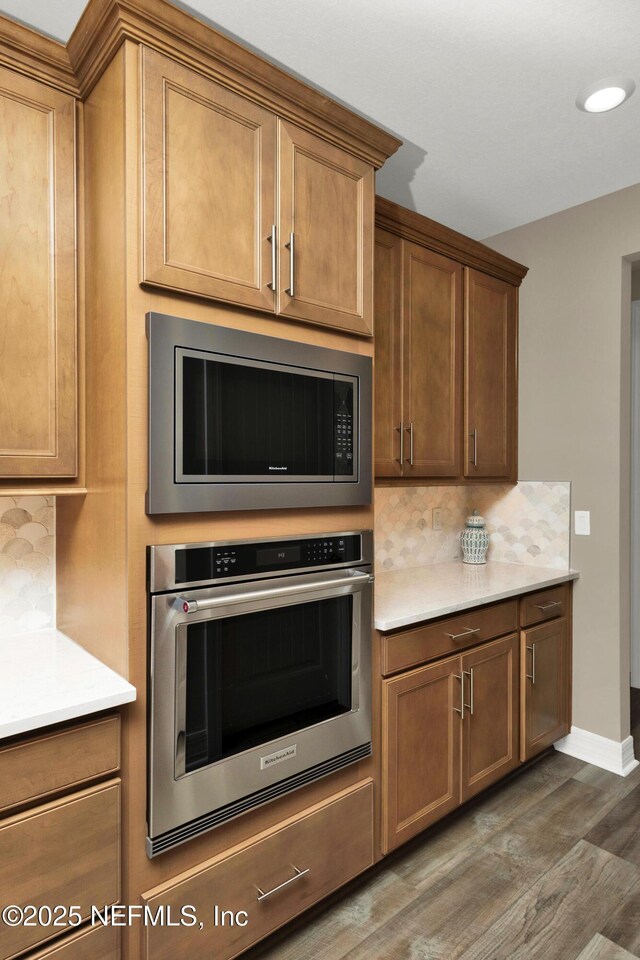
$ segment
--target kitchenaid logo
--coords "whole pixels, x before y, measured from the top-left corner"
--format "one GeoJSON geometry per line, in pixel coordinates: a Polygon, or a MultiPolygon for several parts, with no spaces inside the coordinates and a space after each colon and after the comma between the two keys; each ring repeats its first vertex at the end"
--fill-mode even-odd
{"type": "Polygon", "coordinates": [[[289,467],[285,466],[270,466],[268,467],[269,471],[287,471],[289,467]]]}
{"type": "Polygon", "coordinates": [[[268,768],[273,765],[295,757],[297,754],[297,743],[274,753],[261,757],[260,762],[260,769],[263,770],[268,768]]]}

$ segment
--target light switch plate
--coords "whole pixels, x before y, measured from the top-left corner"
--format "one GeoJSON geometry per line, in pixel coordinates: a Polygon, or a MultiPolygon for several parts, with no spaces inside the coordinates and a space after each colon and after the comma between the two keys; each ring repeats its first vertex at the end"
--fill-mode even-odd
{"type": "Polygon", "coordinates": [[[590,511],[574,511],[574,530],[576,535],[583,535],[587,536],[590,535],[590,511]]]}

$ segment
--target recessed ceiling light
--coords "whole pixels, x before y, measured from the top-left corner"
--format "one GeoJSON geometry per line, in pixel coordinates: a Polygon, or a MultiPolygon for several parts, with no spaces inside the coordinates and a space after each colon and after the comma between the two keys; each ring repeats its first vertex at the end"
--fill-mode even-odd
{"type": "Polygon", "coordinates": [[[635,89],[635,83],[631,78],[609,77],[585,86],[580,92],[576,100],[576,106],[581,110],[592,113],[600,113],[612,110],[620,105],[631,96],[635,89]]]}

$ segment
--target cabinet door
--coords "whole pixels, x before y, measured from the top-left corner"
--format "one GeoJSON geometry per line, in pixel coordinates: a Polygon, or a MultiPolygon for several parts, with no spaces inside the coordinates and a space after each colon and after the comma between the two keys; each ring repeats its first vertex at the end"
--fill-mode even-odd
{"type": "Polygon", "coordinates": [[[76,289],[75,266],[75,99],[39,83],[0,67],[0,288],[2,292],[2,335],[0,339],[0,477],[68,477],[76,475],[76,289]]]}
{"type": "Polygon", "coordinates": [[[460,657],[455,657],[405,674],[395,679],[383,681],[382,713],[383,735],[383,850],[385,854],[458,806],[460,802],[460,706],[461,702],[460,657]]]}
{"type": "Polygon", "coordinates": [[[375,476],[397,476],[402,474],[400,451],[405,437],[401,436],[402,424],[402,329],[401,325],[402,267],[401,255],[402,241],[392,234],[377,229],[375,235],[374,284],[375,387],[374,440],[375,476]]]}
{"type": "Polygon", "coordinates": [[[569,719],[568,632],[566,619],[562,618],[521,632],[521,724],[522,728],[521,760],[527,760],[569,733],[569,719]]]}
{"type": "Polygon", "coordinates": [[[284,121],[279,121],[279,301],[278,312],[283,315],[366,335],[373,333],[373,276],[374,173],[371,166],[310,133],[284,121]]]}
{"type": "Polygon", "coordinates": [[[449,477],[458,476],[461,471],[461,421],[463,312],[462,307],[462,266],[454,261],[406,241],[403,245],[404,298],[403,302],[405,391],[404,404],[406,433],[403,472],[405,476],[425,477],[438,476],[449,477]]]}
{"type": "Polygon", "coordinates": [[[465,390],[465,477],[517,478],[517,290],[513,285],[471,269],[466,269],[465,390]]]}
{"type": "Polygon", "coordinates": [[[462,656],[463,683],[465,702],[462,753],[462,801],[467,800],[517,767],[519,762],[518,751],[519,739],[518,734],[519,654],[517,634],[481,646],[462,656]]]}
{"type": "Polygon", "coordinates": [[[143,150],[144,194],[142,282],[265,310],[275,310],[272,267],[276,255],[270,240],[275,219],[275,147],[276,119],[272,114],[222,86],[149,49],[143,49],[143,150]]]}

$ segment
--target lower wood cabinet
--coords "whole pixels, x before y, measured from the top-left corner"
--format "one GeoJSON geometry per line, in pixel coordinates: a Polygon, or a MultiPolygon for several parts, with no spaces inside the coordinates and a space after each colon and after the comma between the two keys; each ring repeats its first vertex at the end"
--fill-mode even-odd
{"type": "MultiPolygon", "coordinates": [[[[106,906],[117,902],[120,889],[120,847],[119,838],[120,800],[120,781],[112,781],[73,794],[69,797],[39,806],[0,822],[0,904],[15,904],[22,908],[32,904],[36,907],[78,906],[83,920],[89,919],[92,905],[106,906]]],[[[62,929],[49,924],[3,928],[0,944],[0,960],[7,960],[60,934],[62,929]]]]}
{"type": "Polygon", "coordinates": [[[382,846],[385,853],[404,842],[458,806],[460,802],[461,698],[461,657],[454,657],[410,672],[393,679],[383,681],[382,706],[383,745],[382,749],[383,809],[382,846]]]}
{"type": "Polygon", "coordinates": [[[90,928],[83,929],[74,934],[68,936],[36,953],[29,954],[25,960],[120,960],[121,954],[121,932],[115,927],[97,926],[90,928]]]}
{"type": "Polygon", "coordinates": [[[464,722],[462,726],[462,763],[461,798],[463,802],[498,780],[519,765],[519,713],[518,709],[519,663],[518,637],[514,635],[483,645],[462,656],[462,679],[464,698],[464,722]]]}
{"type": "Polygon", "coordinates": [[[114,714],[46,730],[13,742],[0,749],[0,907],[14,904],[26,911],[23,919],[30,921],[14,928],[0,924],[0,960],[10,960],[29,951],[27,960],[120,960],[120,931],[116,928],[88,926],[93,905],[101,909],[118,902],[120,895],[120,780],[114,776],[120,765],[120,717],[114,714]]]}
{"type": "Polygon", "coordinates": [[[387,852],[410,838],[513,769],[518,765],[518,639],[515,635],[482,645],[466,654],[435,663],[383,682],[382,712],[383,746],[383,852],[387,852]]]}
{"type": "Polygon", "coordinates": [[[521,654],[523,666],[521,677],[521,714],[522,732],[520,756],[522,761],[528,760],[568,733],[570,728],[569,707],[569,653],[567,620],[562,618],[523,630],[521,634],[521,654]]]}
{"type": "Polygon", "coordinates": [[[380,741],[381,852],[385,855],[559,740],[570,730],[570,651],[571,585],[561,585],[380,636],[375,653],[381,676],[379,725],[380,741]],[[458,644],[464,644],[464,649],[452,656],[458,644]]]}
{"type": "Polygon", "coordinates": [[[143,956],[148,960],[172,960],[189,957],[213,957],[217,960],[230,960],[267,935],[363,871],[373,863],[373,782],[369,780],[356,784],[294,817],[143,895],[143,901],[154,910],[160,907],[170,908],[172,915],[178,916],[184,904],[194,905],[199,923],[193,927],[149,926],[144,927],[143,956]],[[229,922],[232,913],[240,922],[229,922]],[[219,922],[226,910],[226,923],[219,922]]]}

